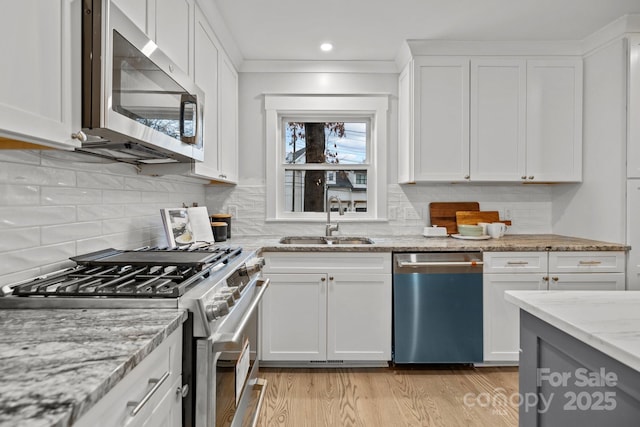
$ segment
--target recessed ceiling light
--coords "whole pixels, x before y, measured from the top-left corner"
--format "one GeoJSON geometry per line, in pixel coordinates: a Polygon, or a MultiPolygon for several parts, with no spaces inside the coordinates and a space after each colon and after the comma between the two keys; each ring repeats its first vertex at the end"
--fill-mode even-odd
{"type": "Polygon", "coordinates": [[[321,44],[320,48],[322,51],[327,52],[331,51],[333,49],[333,45],[330,43],[324,43],[322,44],[321,44]]]}

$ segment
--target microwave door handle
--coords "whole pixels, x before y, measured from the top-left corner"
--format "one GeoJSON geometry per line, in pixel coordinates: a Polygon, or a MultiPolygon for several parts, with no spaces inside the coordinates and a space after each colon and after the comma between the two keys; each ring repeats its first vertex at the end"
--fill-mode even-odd
{"type": "Polygon", "coordinates": [[[234,332],[222,334],[215,338],[213,344],[213,349],[214,353],[232,349],[240,344],[243,337],[243,332],[247,324],[254,313],[256,311],[264,293],[267,289],[270,283],[270,278],[259,279],[255,287],[260,288],[257,295],[253,299],[249,307],[240,321],[238,326],[234,332]]]}
{"type": "Polygon", "coordinates": [[[198,115],[197,108],[197,96],[184,93],[181,95],[180,108],[180,118],[179,116],[180,124],[179,128],[180,132],[180,140],[185,143],[191,144],[195,144],[197,140],[197,125],[198,127],[197,119],[198,115]],[[187,135],[185,133],[185,113],[187,105],[190,105],[195,111],[191,112],[192,121],[194,121],[193,130],[191,134],[187,135]]]}

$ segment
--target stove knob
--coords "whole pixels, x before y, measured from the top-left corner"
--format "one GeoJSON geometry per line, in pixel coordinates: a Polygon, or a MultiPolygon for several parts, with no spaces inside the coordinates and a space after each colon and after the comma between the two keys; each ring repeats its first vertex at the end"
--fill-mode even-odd
{"type": "Polygon", "coordinates": [[[227,292],[231,294],[235,300],[238,300],[240,298],[241,294],[241,290],[237,287],[232,287],[234,288],[229,288],[224,290],[225,293],[228,293],[227,292]]]}
{"type": "Polygon", "coordinates": [[[205,306],[205,313],[208,321],[211,321],[221,317],[229,313],[229,307],[225,301],[217,301],[212,304],[205,306]]]}
{"type": "Polygon", "coordinates": [[[226,302],[228,306],[232,306],[235,302],[233,293],[231,293],[226,291],[222,291],[214,295],[214,301],[222,301],[226,302]]]}

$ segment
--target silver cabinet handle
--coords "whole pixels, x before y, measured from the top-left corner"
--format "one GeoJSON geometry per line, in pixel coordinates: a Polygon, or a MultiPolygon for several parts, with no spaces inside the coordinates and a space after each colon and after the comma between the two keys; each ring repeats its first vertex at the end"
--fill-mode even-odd
{"type": "Polygon", "coordinates": [[[581,261],[583,260],[579,261],[579,265],[599,265],[603,263],[600,261],[595,260],[589,261],[581,261]]]}
{"type": "Polygon", "coordinates": [[[507,261],[506,265],[527,265],[529,264],[528,261],[507,261]]]}
{"type": "Polygon", "coordinates": [[[484,261],[461,261],[439,262],[409,262],[402,261],[398,262],[398,267],[413,267],[436,266],[479,266],[484,264],[484,261]]]}
{"type": "Polygon", "coordinates": [[[145,395],[140,402],[129,401],[126,406],[134,406],[130,414],[133,417],[137,415],[145,405],[157,391],[161,386],[170,376],[170,372],[166,372],[160,379],[149,379],[148,383],[153,386],[145,395]]]}
{"type": "Polygon", "coordinates": [[[534,178],[534,176],[532,175],[528,177],[529,180],[533,180],[534,178]]]}

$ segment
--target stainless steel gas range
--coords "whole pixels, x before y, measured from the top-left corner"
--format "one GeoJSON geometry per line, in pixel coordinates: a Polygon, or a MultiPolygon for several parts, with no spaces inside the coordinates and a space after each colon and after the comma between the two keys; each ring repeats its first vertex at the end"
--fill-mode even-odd
{"type": "Polygon", "coordinates": [[[256,423],[267,383],[258,377],[258,313],[259,303],[269,284],[268,279],[263,279],[261,272],[263,261],[253,252],[237,247],[224,247],[206,244],[195,244],[190,246],[178,248],[146,247],[135,250],[108,249],[71,258],[77,265],[47,275],[3,287],[0,294],[0,308],[111,308],[116,309],[139,308],[150,309],[183,308],[188,311],[188,319],[184,326],[183,341],[183,425],[201,427],[238,426],[256,423]]]}

